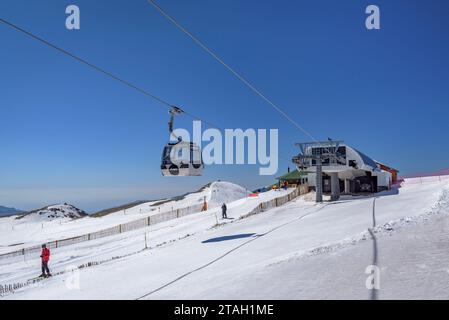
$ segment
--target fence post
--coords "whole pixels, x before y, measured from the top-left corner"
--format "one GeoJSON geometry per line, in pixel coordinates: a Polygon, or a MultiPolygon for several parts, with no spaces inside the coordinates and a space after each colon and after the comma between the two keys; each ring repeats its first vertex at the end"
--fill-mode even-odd
{"type": "Polygon", "coordinates": [[[145,231],[145,249],[147,250],[148,249],[147,242],[147,234],[145,231]]]}

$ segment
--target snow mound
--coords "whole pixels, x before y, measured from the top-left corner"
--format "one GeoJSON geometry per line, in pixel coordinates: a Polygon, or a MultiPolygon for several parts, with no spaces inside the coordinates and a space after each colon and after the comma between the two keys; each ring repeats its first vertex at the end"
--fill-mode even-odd
{"type": "Polygon", "coordinates": [[[228,204],[229,203],[239,200],[247,196],[247,189],[239,185],[230,182],[220,181],[216,181],[218,182],[213,182],[210,186],[209,190],[210,194],[209,199],[209,208],[213,208],[219,206],[220,206],[224,203],[228,204]]]}
{"type": "Polygon", "coordinates": [[[81,218],[87,216],[87,213],[80,209],[79,209],[72,205],[68,204],[60,204],[58,205],[53,205],[42,208],[37,210],[31,211],[20,217],[17,219],[24,219],[32,221],[50,221],[58,219],[76,219],[81,218]]]}
{"type": "Polygon", "coordinates": [[[410,226],[426,223],[436,216],[449,215],[449,183],[441,192],[437,202],[426,212],[422,214],[414,216],[404,216],[369,229],[357,234],[350,236],[339,241],[325,244],[306,250],[302,251],[276,259],[267,266],[273,266],[281,263],[294,261],[294,260],[306,258],[312,256],[334,252],[350,245],[354,245],[358,243],[375,237],[388,235],[401,230],[410,226]]]}

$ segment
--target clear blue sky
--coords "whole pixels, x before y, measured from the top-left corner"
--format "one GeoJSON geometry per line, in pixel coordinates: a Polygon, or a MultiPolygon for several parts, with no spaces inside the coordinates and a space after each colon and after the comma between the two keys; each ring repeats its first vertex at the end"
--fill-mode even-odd
{"type": "MultiPolygon", "coordinates": [[[[342,139],[374,158],[397,167],[404,174],[435,170],[449,166],[448,131],[449,107],[449,2],[442,0],[427,1],[409,0],[334,1],[250,0],[240,1],[160,0],[159,4],[282,107],[318,139],[342,139]],[[381,31],[368,31],[365,27],[365,7],[374,3],[381,8],[381,31]]],[[[0,204],[26,209],[66,201],[91,211],[132,200],[157,198],[189,191],[215,179],[229,180],[252,188],[270,183],[274,177],[260,177],[257,166],[213,166],[207,168],[202,178],[162,179],[159,167],[161,151],[167,139],[167,112],[154,101],[5,26],[0,23],[0,204]]],[[[309,140],[166,20],[144,0],[104,0],[39,1],[1,0],[0,16],[112,72],[185,109],[225,128],[279,128],[281,154],[288,159],[296,153],[294,142],[309,140]],[[74,3],[81,8],[81,31],[70,31],[65,28],[65,7],[74,3]]],[[[187,118],[177,122],[179,126],[190,128],[192,122],[187,118]]],[[[290,163],[281,159],[279,174],[285,172],[290,163]]]]}

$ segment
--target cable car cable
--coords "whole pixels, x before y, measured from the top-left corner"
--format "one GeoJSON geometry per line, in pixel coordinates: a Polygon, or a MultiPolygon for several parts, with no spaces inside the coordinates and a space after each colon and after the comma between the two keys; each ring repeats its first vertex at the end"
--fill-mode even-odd
{"type": "Polygon", "coordinates": [[[68,51],[59,47],[40,37],[12,23],[0,18],[0,22],[4,23],[17,31],[21,32],[34,39],[64,54],[88,66],[93,69],[110,77],[133,89],[138,91],[143,94],[152,98],[162,104],[168,107],[171,107],[171,104],[164,100],[135,85],[127,81],[122,79],[108,71],[107,71],[68,51]]]}
{"type": "MultiPolygon", "coordinates": [[[[142,94],[155,100],[165,107],[171,110],[175,106],[165,100],[147,91],[128,81],[123,79],[104,69],[74,54],[44,39],[18,26],[17,25],[2,18],[0,18],[0,22],[10,27],[16,31],[20,32],[37,41],[79,62],[113,79],[124,85],[137,91],[142,94]]],[[[224,132],[225,130],[216,125],[197,116],[189,112],[182,109],[182,113],[209,126],[218,130],[224,132]]]]}
{"type": "MultiPolygon", "coordinates": [[[[65,55],[70,57],[85,65],[135,90],[155,100],[166,107],[170,109],[174,106],[165,100],[147,91],[128,81],[123,79],[104,69],[64,49],[34,34],[4,19],[0,18],[0,22],[1,22],[10,27],[53,49],[54,49],[65,55]]],[[[182,110],[182,114],[183,113],[192,118],[203,122],[210,126],[214,127],[220,130],[220,128],[207,121],[203,120],[197,116],[189,112],[182,110]]]]}
{"type": "Polygon", "coordinates": [[[213,51],[209,48],[200,40],[179,23],[176,19],[171,16],[163,9],[153,0],[148,0],[149,4],[150,4],[155,8],[168,20],[189,37],[201,48],[223,66],[243,83],[251,90],[255,93],[271,106],[282,115],[299,130],[314,141],[319,143],[319,141],[315,138],[305,129],[282,109],[253,85],[250,82],[234,69],[226,63],[213,51]]]}
{"type": "MultiPolygon", "coordinates": [[[[189,31],[178,22],[175,18],[170,15],[161,7],[153,0],[148,0],[148,3],[152,5],[163,16],[172,23],[176,27],[190,38],[201,48],[223,66],[236,77],[252,91],[265,101],[304,134],[310,138],[319,145],[323,144],[318,140],[310,133],[305,129],[282,109],[253,85],[244,77],[233,68],[229,65],[213,51],[208,47],[198,38],[189,31]]],[[[324,149],[329,153],[331,153],[329,148],[324,144],[324,149]]]]}

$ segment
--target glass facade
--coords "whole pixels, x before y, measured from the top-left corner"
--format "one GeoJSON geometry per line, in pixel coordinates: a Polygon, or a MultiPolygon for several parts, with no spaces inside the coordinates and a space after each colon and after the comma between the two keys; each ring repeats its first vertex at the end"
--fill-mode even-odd
{"type": "MultiPolygon", "coordinates": [[[[324,166],[337,165],[346,165],[346,148],[345,146],[341,146],[337,148],[337,151],[335,147],[315,147],[311,148],[311,152],[314,156],[330,154],[334,154],[337,156],[335,157],[328,157],[322,160],[322,165],[324,166]]],[[[312,159],[312,166],[316,166],[316,161],[312,159]]]]}

